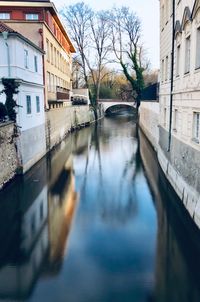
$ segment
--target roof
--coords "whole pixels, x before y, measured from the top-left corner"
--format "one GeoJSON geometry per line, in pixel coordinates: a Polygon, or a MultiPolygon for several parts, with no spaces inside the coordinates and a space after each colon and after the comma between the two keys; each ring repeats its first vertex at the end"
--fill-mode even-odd
{"type": "Polygon", "coordinates": [[[11,28],[2,22],[0,20],[0,33],[5,32],[11,33],[15,33],[15,31],[11,28]]]}
{"type": "MultiPolygon", "coordinates": [[[[18,1],[23,2],[50,2],[50,0],[13,0],[11,1],[13,2],[20,2],[18,1]]],[[[5,0],[3,1],[10,1],[12,0],[5,0]]]]}
{"type": "Polygon", "coordinates": [[[74,46],[69,36],[65,27],[61,21],[56,8],[53,2],[49,0],[11,0],[0,0],[0,6],[2,7],[4,6],[13,7],[17,8],[22,6],[25,7],[40,7],[47,8],[51,11],[52,15],[56,21],[62,32],[66,38],[70,46],[70,49],[71,53],[75,53],[76,51],[74,46]]]}
{"type": "Polygon", "coordinates": [[[0,20],[0,34],[4,32],[8,32],[10,35],[15,36],[19,38],[27,43],[39,51],[44,54],[44,51],[36,45],[31,41],[25,37],[21,34],[13,30],[13,29],[2,22],[0,20]]]}

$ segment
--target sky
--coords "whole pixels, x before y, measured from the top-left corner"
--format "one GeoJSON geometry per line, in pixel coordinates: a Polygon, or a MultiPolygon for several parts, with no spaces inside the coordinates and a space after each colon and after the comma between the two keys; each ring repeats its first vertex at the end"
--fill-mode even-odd
{"type": "MultiPolygon", "coordinates": [[[[159,0],[100,0],[85,0],[84,2],[90,5],[93,9],[97,10],[106,9],[104,10],[110,9],[114,6],[127,6],[131,9],[137,14],[141,21],[142,25],[142,40],[144,43],[144,47],[146,51],[148,57],[151,63],[151,68],[154,69],[159,68],[159,0]]],[[[83,1],[81,0],[52,0],[56,6],[59,11],[64,5],[67,6],[75,3],[83,1]]]]}

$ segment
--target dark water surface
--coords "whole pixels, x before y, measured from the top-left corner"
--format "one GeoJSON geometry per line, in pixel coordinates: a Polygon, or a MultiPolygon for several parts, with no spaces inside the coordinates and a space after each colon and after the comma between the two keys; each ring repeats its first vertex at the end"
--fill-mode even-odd
{"type": "Polygon", "coordinates": [[[0,193],[0,301],[63,302],[139,302],[147,301],[172,302],[200,301],[200,239],[199,232],[196,228],[160,171],[151,147],[132,121],[132,116],[120,116],[113,118],[106,118],[96,127],[86,128],[69,136],[62,144],[47,157],[42,160],[23,177],[19,178],[0,193]]]}

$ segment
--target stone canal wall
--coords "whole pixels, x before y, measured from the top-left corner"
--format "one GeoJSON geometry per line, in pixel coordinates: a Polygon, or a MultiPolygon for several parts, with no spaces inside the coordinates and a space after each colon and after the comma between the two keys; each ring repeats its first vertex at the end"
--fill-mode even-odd
{"type": "Polygon", "coordinates": [[[190,145],[179,140],[172,133],[171,148],[169,153],[168,150],[168,131],[159,124],[159,103],[142,103],[140,110],[140,127],[156,151],[159,163],[165,175],[187,210],[191,217],[200,229],[200,172],[199,168],[200,156],[200,151],[196,148],[194,148],[190,145]]]}
{"type": "Polygon", "coordinates": [[[8,123],[4,124],[0,124],[0,187],[1,189],[3,185],[10,180],[15,176],[18,165],[17,154],[15,143],[13,136],[14,132],[14,124],[12,123],[8,123]]]}
{"type": "Polygon", "coordinates": [[[158,149],[159,135],[159,126],[158,128],[159,122],[159,103],[157,102],[142,102],[140,108],[140,112],[139,123],[141,128],[156,151],[158,149]]]}
{"type": "Polygon", "coordinates": [[[89,106],[69,106],[71,107],[57,108],[46,112],[46,141],[47,151],[51,150],[54,146],[58,145],[66,136],[72,130],[88,124],[89,124],[95,120],[95,118],[94,114],[89,108],[89,106]]]}
{"type": "MultiPolygon", "coordinates": [[[[95,116],[93,111],[87,106],[68,106],[70,107],[56,108],[45,113],[45,125],[41,125],[41,127],[33,128],[29,131],[20,133],[18,137],[13,140],[14,127],[14,123],[4,123],[0,124],[0,188],[18,173],[24,173],[30,169],[35,164],[49,151],[63,140],[69,132],[87,125],[95,121],[95,116]]],[[[99,108],[98,114],[98,118],[103,117],[103,112],[99,108]]],[[[69,149],[71,150],[72,145],[69,149]]]]}

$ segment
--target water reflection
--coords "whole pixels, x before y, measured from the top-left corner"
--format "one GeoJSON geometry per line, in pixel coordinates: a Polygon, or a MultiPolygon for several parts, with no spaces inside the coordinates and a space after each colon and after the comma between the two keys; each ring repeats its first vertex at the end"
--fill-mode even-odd
{"type": "Polygon", "coordinates": [[[200,261],[199,257],[200,253],[200,236],[199,231],[192,221],[191,219],[167,181],[164,176],[156,161],[155,154],[141,132],[140,133],[140,148],[142,159],[151,189],[154,196],[154,200],[157,212],[158,226],[157,242],[156,271],[155,301],[168,302],[177,302],[181,301],[185,302],[192,301],[196,302],[200,300],[200,261]]]}
{"type": "Polygon", "coordinates": [[[130,301],[183,302],[200,300],[200,261],[198,257],[200,249],[199,233],[182,207],[160,171],[151,148],[134,123],[131,115],[122,115],[115,118],[111,117],[90,128],[86,128],[69,136],[64,142],[23,177],[19,178],[0,193],[0,297],[2,301],[95,302],[130,301]]]}

